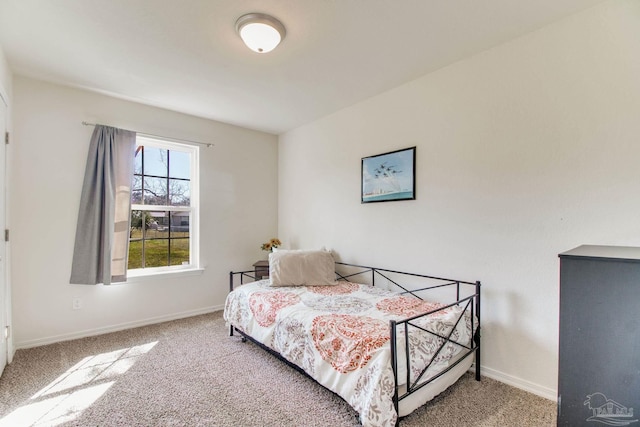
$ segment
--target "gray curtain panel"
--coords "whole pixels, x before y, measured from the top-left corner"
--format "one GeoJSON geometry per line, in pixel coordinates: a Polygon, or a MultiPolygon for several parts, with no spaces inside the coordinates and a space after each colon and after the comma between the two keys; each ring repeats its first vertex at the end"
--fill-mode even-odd
{"type": "Polygon", "coordinates": [[[91,139],[87,161],[78,217],[70,284],[89,284],[94,285],[100,283],[107,285],[113,282],[121,282],[126,280],[130,222],[130,197],[136,136],[136,132],[100,125],[96,125],[91,139]]]}

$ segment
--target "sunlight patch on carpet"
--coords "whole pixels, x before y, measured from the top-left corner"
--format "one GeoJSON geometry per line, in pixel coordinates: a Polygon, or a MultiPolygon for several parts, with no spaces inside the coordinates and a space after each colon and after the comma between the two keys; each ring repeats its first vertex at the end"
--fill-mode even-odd
{"type": "Polygon", "coordinates": [[[22,406],[0,420],[0,427],[34,427],[55,426],[75,420],[116,382],[119,376],[124,374],[134,365],[138,358],[151,350],[159,342],[155,341],[146,344],[86,357],[69,369],[55,380],[43,388],[34,395],[22,406]]]}

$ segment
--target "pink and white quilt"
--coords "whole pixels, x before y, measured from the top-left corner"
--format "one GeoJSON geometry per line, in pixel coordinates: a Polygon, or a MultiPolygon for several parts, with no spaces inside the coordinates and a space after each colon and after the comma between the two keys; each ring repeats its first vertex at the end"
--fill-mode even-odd
{"type": "MultiPolygon", "coordinates": [[[[300,367],[319,383],[341,396],[360,414],[360,421],[364,427],[393,426],[398,418],[393,405],[394,382],[390,359],[390,320],[400,320],[436,309],[442,305],[421,300],[412,296],[405,296],[367,285],[339,281],[337,285],[317,286],[271,287],[267,279],[240,286],[228,295],[223,318],[231,325],[282,355],[286,359],[300,367]]],[[[468,314],[455,326],[463,308],[453,306],[418,320],[420,326],[445,337],[454,329],[451,339],[469,345],[471,337],[471,328],[468,314]]],[[[432,334],[414,328],[409,334],[412,382],[429,362],[444,340],[432,334]]],[[[450,359],[461,351],[461,346],[448,343],[436,357],[424,378],[446,367],[450,359]]],[[[399,379],[407,378],[401,362],[405,356],[403,352],[399,357],[399,379]]]]}

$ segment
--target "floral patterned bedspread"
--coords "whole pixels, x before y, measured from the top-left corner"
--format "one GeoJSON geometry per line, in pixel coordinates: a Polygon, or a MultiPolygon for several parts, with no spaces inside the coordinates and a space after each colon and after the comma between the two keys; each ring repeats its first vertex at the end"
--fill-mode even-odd
{"type": "MultiPolygon", "coordinates": [[[[228,295],[225,306],[224,318],[228,323],[281,354],[285,358],[303,369],[319,383],[341,396],[359,413],[363,427],[392,426],[397,417],[393,404],[394,382],[390,359],[390,319],[399,320],[429,311],[442,306],[409,296],[404,296],[367,285],[345,282],[330,286],[270,287],[268,279],[240,286],[228,295]]],[[[415,328],[409,333],[412,382],[429,362],[444,340],[415,328]]],[[[455,306],[420,319],[420,326],[444,336],[449,335],[463,309],[455,306]]],[[[460,346],[448,343],[436,357],[425,378],[431,377],[431,372],[445,368],[449,360],[462,350],[460,346]]],[[[450,339],[468,345],[470,340],[470,327],[469,316],[465,314],[466,321],[460,321],[450,339]]],[[[406,370],[399,361],[399,379],[406,378],[406,370]]],[[[403,332],[399,331],[401,338],[404,342],[403,332]]],[[[398,359],[406,357],[403,352],[398,359]]],[[[404,350],[404,344],[397,347],[404,350]]]]}

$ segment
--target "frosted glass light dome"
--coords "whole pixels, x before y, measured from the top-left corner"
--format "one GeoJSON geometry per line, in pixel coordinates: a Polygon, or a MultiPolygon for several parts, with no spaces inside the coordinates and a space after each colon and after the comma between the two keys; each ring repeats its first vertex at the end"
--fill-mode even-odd
{"type": "Polygon", "coordinates": [[[252,13],[241,16],[236,22],[236,30],[246,45],[252,50],[259,53],[266,53],[272,51],[281,41],[285,37],[286,31],[282,23],[269,15],[257,13],[252,13]]]}

